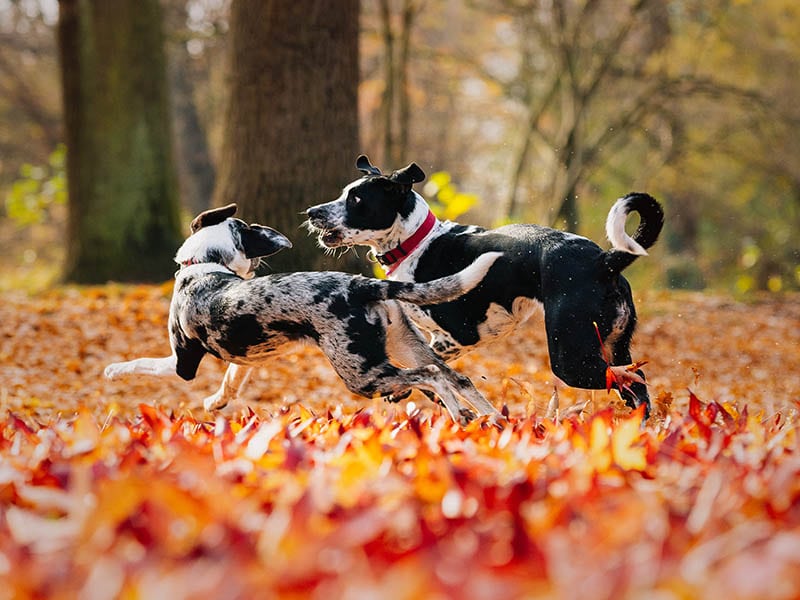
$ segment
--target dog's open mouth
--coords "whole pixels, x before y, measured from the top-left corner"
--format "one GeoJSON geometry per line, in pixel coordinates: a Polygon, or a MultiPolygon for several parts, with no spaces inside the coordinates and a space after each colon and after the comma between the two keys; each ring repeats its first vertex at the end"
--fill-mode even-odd
{"type": "Polygon", "coordinates": [[[338,230],[325,227],[319,220],[312,221],[312,219],[308,219],[304,224],[308,229],[310,234],[317,234],[318,243],[325,248],[335,248],[344,245],[342,233],[338,230]]]}
{"type": "Polygon", "coordinates": [[[333,248],[342,245],[343,241],[341,233],[335,230],[322,229],[319,233],[318,238],[321,245],[329,248],[333,248]]]}

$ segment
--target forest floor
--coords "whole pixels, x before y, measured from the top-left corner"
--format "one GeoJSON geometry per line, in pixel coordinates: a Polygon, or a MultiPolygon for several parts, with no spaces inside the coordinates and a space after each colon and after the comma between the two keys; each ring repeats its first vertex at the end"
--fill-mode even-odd
{"type": "Polygon", "coordinates": [[[109,362],[169,354],[166,323],[171,286],[60,288],[36,295],[8,292],[0,295],[0,597],[178,598],[317,597],[404,598],[459,597],[645,598],[658,597],[794,598],[800,596],[800,297],[789,295],[741,301],[710,294],[647,292],[636,298],[641,320],[632,350],[635,360],[645,360],[655,412],[645,425],[612,394],[575,390],[563,391],[557,412],[549,404],[552,388],[541,316],[505,339],[454,362],[511,421],[502,432],[479,421],[460,429],[419,393],[397,406],[350,395],[317,348],[298,346],[259,368],[239,402],[217,415],[205,413],[201,400],[217,388],[225,366],[207,356],[194,383],[138,376],[107,382],[101,372],[109,362]]]}

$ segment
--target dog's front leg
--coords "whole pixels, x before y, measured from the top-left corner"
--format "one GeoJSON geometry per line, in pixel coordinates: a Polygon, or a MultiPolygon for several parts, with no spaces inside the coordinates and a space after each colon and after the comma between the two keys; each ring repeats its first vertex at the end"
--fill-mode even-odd
{"type": "Polygon", "coordinates": [[[236,399],[241,388],[252,371],[252,367],[230,363],[223,378],[221,386],[215,393],[204,400],[204,407],[206,411],[217,410],[223,408],[231,401],[236,399]]]}
{"type": "Polygon", "coordinates": [[[159,376],[172,375],[176,374],[177,356],[174,354],[167,357],[161,358],[141,358],[119,363],[113,363],[107,366],[104,371],[104,376],[109,379],[116,379],[123,375],[130,374],[139,374],[159,376]]]}

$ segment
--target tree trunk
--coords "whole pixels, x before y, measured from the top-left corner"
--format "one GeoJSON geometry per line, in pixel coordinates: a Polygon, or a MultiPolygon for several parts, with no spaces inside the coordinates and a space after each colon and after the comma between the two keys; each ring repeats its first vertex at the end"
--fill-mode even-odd
{"type": "Polygon", "coordinates": [[[397,153],[395,165],[400,165],[408,161],[409,139],[411,120],[411,105],[409,76],[411,41],[411,33],[419,7],[413,2],[407,0],[404,4],[402,15],[402,28],[400,38],[400,45],[398,61],[398,96],[399,113],[397,153]]]}
{"type": "Polygon", "coordinates": [[[382,96],[381,108],[384,138],[382,158],[383,164],[390,165],[395,164],[394,115],[394,110],[396,98],[395,87],[395,63],[394,34],[392,26],[390,2],[386,0],[381,0],[380,5],[382,38],[384,43],[384,88],[382,96]]]}
{"type": "MultiPolygon", "coordinates": [[[[211,159],[206,128],[200,117],[195,99],[195,83],[192,71],[192,59],[181,35],[177,39],[167,39],[166,43],[168,80],[171,92],[170,97],[175,159],[179,189],[183,207],[193,215],[200,213],[211,206],[215,182],[215,169],[211,159]]],[[[172,0],[168,2],[162,1],[162,6],[165,12],[165,26],[167,31],[184,31],[187,17],[186,0],[172,0]]]]}
{"type": "Polygon", "coordinates": [[[327,259],[301,225],[305,218],[302,213],[308,206],[336,198],[343,186],[356,177],[354,161],[358,153],[357,87],[358,83],[358,0],[338,0],[334,11],[330,3],[319,0],[234,0],[231,6],[230,25],[230,94],[215,204],[238,202],[241,217],[277,228],[292,240],[294,247],[268,259],[272,271],[312,269],[351,269],[360,263],[351,253],[348,261],[327,259]]]}
{"type": "Polygon", "coordinates": [[[179,241],[178,204],[171,151],[168,100],[159,0],[60,0],[59,40],[66,130],[69,207],[66,279],[73,282],[98,283],[110,280],[164,280],[175,270],[171,260],[179,241]]]}

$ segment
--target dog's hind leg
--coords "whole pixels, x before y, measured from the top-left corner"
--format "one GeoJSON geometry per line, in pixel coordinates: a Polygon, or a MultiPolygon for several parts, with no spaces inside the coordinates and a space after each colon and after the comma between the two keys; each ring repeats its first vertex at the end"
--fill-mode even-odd
{"type": "Polygon", "coordinates": [[[176,375],[177,356],[174,354],[167,357],[161,358],[141,358],[119,363],[113,363],[107,366],[104,371],[104,376],[109,379],[116,379],[123,375],[130,374],[140,374],[157,376],[176,375]]]}
{"type": "Polygon", "coordinates": [[[219,389],[215,393],[204,400],[204,407],[206,411],[217,410],[223,408],[230,402],[238,397],[239,391],[251,373],[252,367],[230,363],[226,371],[219,389]]]}
{"type": "Polygon", "coordinates": [[[459,373],[444,363],[436,364],[442,371],[443,375],[447,378],[449,383],[463,399],[472,406],[477,411],[479,415],[489,415],[494,423],[499,423],[506,420],[501,414],[475,387],[471,380],[466,376],[459,373]]]}
{"type": "MultiPolygon", "coordinates": [[[[425,341],[422,334],[397,303],[391,302],[386,305],[387,313],[390,324],[387,328],[387,351],[390,357],[407,366],[420,367],[427,365],[433,365],[437,367],[447,381],[449,388],[453,389],[481,415],[492,415],[494,419],[503,419],[500,414],[474,386],[469,378],[460,374],[446,364],[425,341]]],[[[432,401],[436,401],[429,391],[424,390],[432,401]]],[[[461,412],[467,409],[461,408],[461,412]]]]}
{"type": "Polygon", "coordinates": [[[381,396],[398,393],[410,387],[433,393],[439,398],[453,420],[463,425],[470,421],[474,418],[474,414],[460,404],[443,373],[436,365],[431,364],[426,366],[404,369],[398,369],[388,364],[376,381],[366,383],[378,386],[374,392],[381,396]]]}
{"type": "Polygon", "coordinates": [[[333,365],[349,390],[366,398],[383,397],[391,395],[399,395],[411,388],[432,393],[439,397],[453,420],[463,425],[470,421],[475,416],[468,410],[463,408],[449,386],[447,380],[439,368],[433,364],[414,368],[398,368],[387,361],[371,369],[369,374],[358,374],[340,370],[336,362],[332,360],[333,365]]]}

